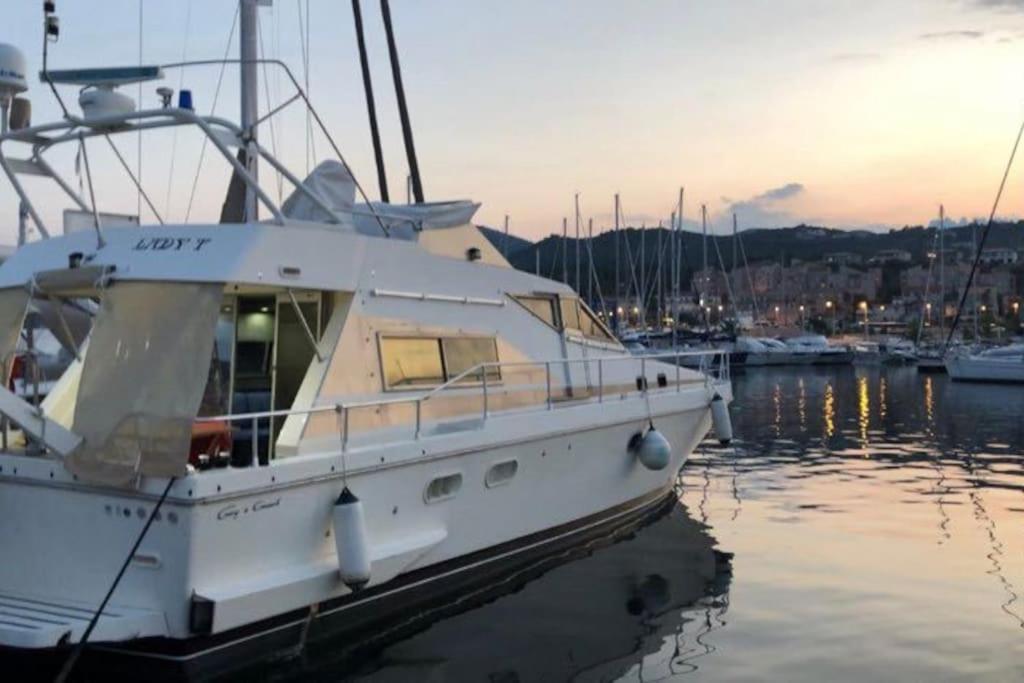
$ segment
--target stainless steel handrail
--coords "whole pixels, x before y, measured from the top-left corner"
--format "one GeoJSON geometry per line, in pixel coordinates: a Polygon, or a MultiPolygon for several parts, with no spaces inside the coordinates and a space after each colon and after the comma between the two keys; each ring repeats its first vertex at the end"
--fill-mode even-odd
{"type": "MultiPolygon", "coordinates": [[[[350,414],[352,410],[375,408],[393,405],[413,405],[415,413],[413,439],[421,438],[423,421],[423,405],[442,392],[459,389],[480,391],[481,399],[480,423],[484,424],[491,414],[490,393],[494,384],[488,380],[488,370],[543,366],[545,374],[545,410],[553,410],[555,405],[551,367],[555,364],[563,364],[566,368],[574,364],[597,364],[597,403],[605,402],[605,365],[610,363],[639,362],[640,370],[636,392],[644,396],[651,391],[647,383],[648,361],[673,360],[675,367],[675,391],[680,392],[682,387],[681,362],[683,358],[699,358],[698,369],[707,388],[714,382],[728,381],[730,377],[729,353],[721,348],[695,351],[681,351],[640,356],[605,356],[594,358],[562,359],[531,361],[488,362],[477,364],[427,392],[409,396],[346,402],[300,409],[286,409],[196,418],[198,422],[223,422],[232,423],[250,421],[252,430],[252,461],[254,465],[258,462],[258,421],[274,418],[335,412],[339,416],[342,451],[347,451],[350,438],[350,414]],[[481,377],[480,385],[466,386],[464,381],[477,375],[481,377]]],[[[578,401],[592,400],[593,394],[589,393],[578,401]]],[[[658,387],[671,392],[672,386],[658,387]]],[[[571,377],[566,386],[572,388],[571,377]]]]}

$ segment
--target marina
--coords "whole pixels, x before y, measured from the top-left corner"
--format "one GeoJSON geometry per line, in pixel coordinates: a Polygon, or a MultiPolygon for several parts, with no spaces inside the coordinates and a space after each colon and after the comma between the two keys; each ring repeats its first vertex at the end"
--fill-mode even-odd
{"type": "MultiPolygon", "coordinates": [[[[966,185],[932,172],[933,188],[885,197],[878,156],[859,169],[819,167],[826,191],[792,180],[751,195],[752,179],[775,165],[811,172],[799,153],[693,168],[677,151],[707,144],[693,107],[656,107],[650,126],[603,123],[567,136],[576,116],[594,126],[608,113],[537,106],[560,72],[581,89],[603,71],[545,34],[566,9],[555,3],[543,22],[512,5],[495,15],[471,5],[251,0],[180,6],[131,1],[92,13],[49,0],[10,15],[42,40],[38,52],[18,29],[0,39],[0,211],[16,220],[0,260],[0,669],[17,681],[594,680],[1014,680],[1022,675],[1021,545],[1014,534],[1024,442],[1024,227],[1017,157],[1024,129],[1016,113],[1012,140],[961,138],[986,165],[966,185]],[[665,153],[672,163],[595,165],[622,137],[665,153]],[[518,22],[523,63],[490,45],[518,22]],[[984,215],[954,219],[939,194],[984,215]],[[868,168],[877,193],[857,191],[868,168]]],[[[671,18],[696,40],[707,36],[681,19],[717,17],[720,7],[621,7],[598,1],[577,19],[596,37],[620,23],[631,42],[671,18]]],[[[950,30],[939,13],[910,15],[894,10],[912,28],[928,74],[968,38],[988,51],[1013,42],[999,32],[950,30]]],[[[590,54],[614,84],[629,74],[670,90],[663,64],[625,48],[590,54]]],[[[897,73],[886,57],[823,56],[822,73],[897,73]]],[[[756,2],[747,11],[786,34],[793,29],[756,2]]],[[[974,17],[1012,9],[981,3],[956,10],[974,17]]],[[[688,42],[670,41],[676,65],[689,63],[688,42]]],[[[752,96],[793,107],[774,85],[752,96]]],[[[813,107],[836,124],[847,117],[836,104],[813,107]]],[[[823,12],[836,27],[850,21],[845,8],[823,12]]],[[[804,22],[812,13],[796,7],[778,13],[804,22]]],[[[813,129],[807,106],[787,114],[813,129]]],[[[863,131],[865,116],[841,125],[863,131]]]]}

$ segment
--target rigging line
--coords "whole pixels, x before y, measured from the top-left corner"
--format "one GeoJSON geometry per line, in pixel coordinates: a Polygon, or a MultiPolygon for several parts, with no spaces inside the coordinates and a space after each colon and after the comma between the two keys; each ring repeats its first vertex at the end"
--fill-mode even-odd
{"type": "Polygon", "coordinates": [[[982,233],[981,240],[977,247],[974,260],[952,324],[943,348],[943,355],[947,351],[959,322],[967,299],[972,287],[975,274],[980,263],[982,252],[987,239],[1011,169],[1024,132],[1024,121],[1022,121],[996,195],[988,221],[982,233]]]}
{"type": "Polygon", "coordinates": [[[717,234],[712,234],[712,239],[718,258],[720,267],[722,271],[724,280],[726,285],[726,290],[729,296],[735,319],[736,315],[736,301],[733,290],[731,285],[730,278],[725,277],[725,271],[724,262],[720,248],[717,234]]]}
{"type": "MultiPolygon", "coordinates": [[[[271,104],[270,88],[265,51],[265,43],[263,37],[263,24],[257,12],[257,21],[258,41],[261,60],[263,60],[262,68],[263,72],[264,88],[263,88],[268,112],[272,112],[266,118],[269,127],[271,142],[271,150],[274,157],[277,157],[277,150],[275,126],[274,120],[272,115],[274,111],[271,104]]],[[[283,202],[283,177],[279,170],[275,170],[278,201],[278,205],[283,202]]]]}
{"type": "MultiPolygon", "coordinates": [[[[138,180],[137,183],[137,211],[136,215],[141,223],[142,193],[141,183],[142,179],[142,130],[137,131],[137,165],[136,172],[138,180]]],[[[144,5],[143,0],[138,0],[138,64],[141,68],[143,60],[143,53],[144,5]]],[[[142,103],[142,80],[138,84],[138,105],[141,109],[142,103]]]]}
{"type": "Polygon", "coordinates": [[[80,656],[99,619],[120,582],[170,492],[177,477],[170,477],[164,490],[154,507],[131,549],[125,558],[112,584],[90,621],[81,638],[71,653],[55,679],[55,683],[63,683],[67,680],[80,656]]]}
{"type": "MultiPolygon", "coordinates": [[[[753,310],[755,328],[759,317],[756,293],[754,288],[753,277],[748,262],[744,243],[739,231],[737,231],[737,237],[739,244],[740,253],[743,260],[743,266],[746,273],[748,282],[751,292],[751,302],[753,310]]],[[[832,305],[838,305],[837,301],[832,305]]]]}
{"type": "MultiPolygon", "coordinates": [[[[309,34],[309,2],[306,0],[306,10],[303,14],[302,0],[296,0],[296,4],[298,16],[300,44],[300,50],[302,54],[303,76],[303,88],[308,97],[310,91],[309,68],[309,44],[311,36],[309,34]]],[[[307,108],[305,132],[306,137],[305,142],[306,174],[308,175],[311,169],[311,159],[315,163],[315,150],[312,139],[312,126],[310,118],[310,113],[307,108]]]]}
{"type": "MultiPolygon", "coordinates": [[[[176,125],[172,130],[172,139],[166,190],[165,197],[164,215],[170,216],[170,205],[176,157],[176,150],[179,130],[176,125]]],[[[186,7],[186,13],[181,62],[187,62],[188,46],[191,24],[192,0],[188,0],[186,7]]],[[[183,67],[179,69],[178,90],[180,92],[184,84],[185,70],[187,68],[183,67]]]]}
{"type": "MultiPolygon", "coordinates": [[[[215,112],[224,76],[228,62],[227,62],[239,18],[239,8],[237,5],[230,30],[220,71],[215,89],[210,112],[211,117],[215,112]]],[[[208,143],[208,136],[203,136],[196,172],[194,177],[184,220],[186,224],[190,216],[208,143]]]]}
{"type": "Polygon", "coordinates": [[[148,207],[160,224],[163,225],[164,221],[158,212],[147,194],[142,187],[141,181],[132,174],[130,167],[113,141],[110,136],[105,134],[104,136],[120,163],[135,185],[140,196],[140,200],[144,199],[148,207]]]}

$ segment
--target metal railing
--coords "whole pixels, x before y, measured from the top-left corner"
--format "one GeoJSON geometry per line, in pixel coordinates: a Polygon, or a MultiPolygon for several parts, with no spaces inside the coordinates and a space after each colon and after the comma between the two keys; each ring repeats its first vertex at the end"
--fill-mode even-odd
{"type": "Polygon", "coordinates": [[[425,405],[444,393],[473,396],[470,392],[479,391],[480,409],[450,416],[453,420],[477,416],[481,428],[492,413],[492,397],[497,387],[506,392],[511,388],[528,391],[537,390],[536,384],[507,385],[491,376],[504,377],[502,371],[520,368],[544,368],[544,391],[543,410],[554,410],[557,405],[574,405],[584,402],[603,403],[610,395],[610,389],[622,399],[632,394],[643,396],[652,393],[681,392],[684,385],[698,382],[709,388],[716,383],[730,381],[729,352],[719,349],[695,351],[681,351],[661,354],[533,361],[489,362],[475,365],[427,392],[412,395],[324,405],[301,409],[277,410],[197,418],[197,422],[249,423],[251,428],[252,466],[259,462],[259,426],[260,422],[300,415],[306,416],[333,412],[338,415],[342,452],[348,451],[351,433],[350,418],[352,411],[402,405],[413,406],[414,414],[413,440],[421,439],[424,424],[423,415],[425,405]],[[606,367],[632,362],[639,366],[639,374],[632,377],[633,384],[606,385],[606,367]],[[588,381],[579,396],[574,396],[576,388],[570,369],[577,365],[596,367],[597,381],[595,386],[588,381]],[[666,364],[662,361],[671,361],[674,366],[674,382],[670,384],[666,375],[661,369],[666,364]],[[559,385],[553,381],[553,370],[564,369],[567,381],[559,385]],[[654,362],[658,362],[654,388],[648,381],[647,373],[654,362]],[[683,375],[683,370],[697,370],[701,375],[701,379],[687,380],[683,375]],[[555,397],[559,390],[564,393],[561,398],[555,397]],[[683,361],[697,361],[693,366],[683,361]]]}

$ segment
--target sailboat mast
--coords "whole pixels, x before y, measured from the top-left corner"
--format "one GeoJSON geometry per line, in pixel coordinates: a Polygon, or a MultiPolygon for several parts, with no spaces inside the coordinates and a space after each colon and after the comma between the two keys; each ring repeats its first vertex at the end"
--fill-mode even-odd
{"type": "Polygon", "coordinates": [[[382,202],[389,203],[389,194],[387,185],[386,174],[375,106],[375,101],[364,33],[360,4],[360,0],[352,0],[352,6],[360,63],[368,114],[372,144],[375,158],[379,189],[382,202]]]}
{"type": "MultiPolygon", "coordinates": [[[[251,142],[245,145],[245,168],[253,178],[258,181],[257,155],[253,145],[257,138],[256,123],[258,119],[258,10],[259,0],[241,0],[239,4],[240,70],[240,116],[241,128],[248,136],[251,142]]],[[[258,220],[256,193],[253,187],[247,183],[245,195],[244,218],[246,222],[258,220]]]]}
{"type": "Polygon", "coordinates": [[[622,303],[620,281],[620,237],[619,230],[620,226],[619,222],[620,214],[620,200],[617,192],[614,197],[614,254],[615,288],[616,324],[617,331],[621,331],[621,315],[619,311],[622,307],[622,303]]]}
{"type": "Polygon", "coordinates": [[[575,231],[574,254],[575,278],[575,289],[578,295],[581,291],[580,268],[580,222],[579,199],[579,193],[574,194],[574,209],[575,231]]]}
{"type": "Polygon", "coordinates": [[[588,306],[594,308],[593,291],[593,282],[596,271],[593,262],[593,220],[591,217],[588,221],[588,250],[587,289],[587,298],[588,306]]]}
{"type": "MultiPolygon", "coordinates": [[[[738,239],[737,217],[735,211],[732,216],[733,220],[732,260],[729,278],[732,284],[732,292],[738,292],[739,288],[736,280],[738,239]]],[[[738,324],[739,317],[739,297],[737,293],[736,300],[732,302],[734,315],[738,324]]]]}
{"type": "Polygon", "coordinates": [[[647,292],[647,283],[646,279],[647,275],[646,264],[646,249],[645,245],[646,237],[646,223],[642,223],[641,232],[640,271],[640,278],[638,294],[640,299],[638,307],[642,316],[643,324],[643,329],[646,329],[647,323],[646,294],[647,292]]]}
{"type": "Polygon", "coordinates": [[[945,339],[945,281],[944,264],[945,260],[944,243],[944,206],[940,204],[939,249],[939,266],[940,268],[939,275],[940,284],[939,291],[940,338],[945,339]]]}
{"type": "Polygon", "coordinates": [[[568,283],[567,268],[567,218],[563,216],[562,229],[562,282],[566,284],[568,283]]]}

